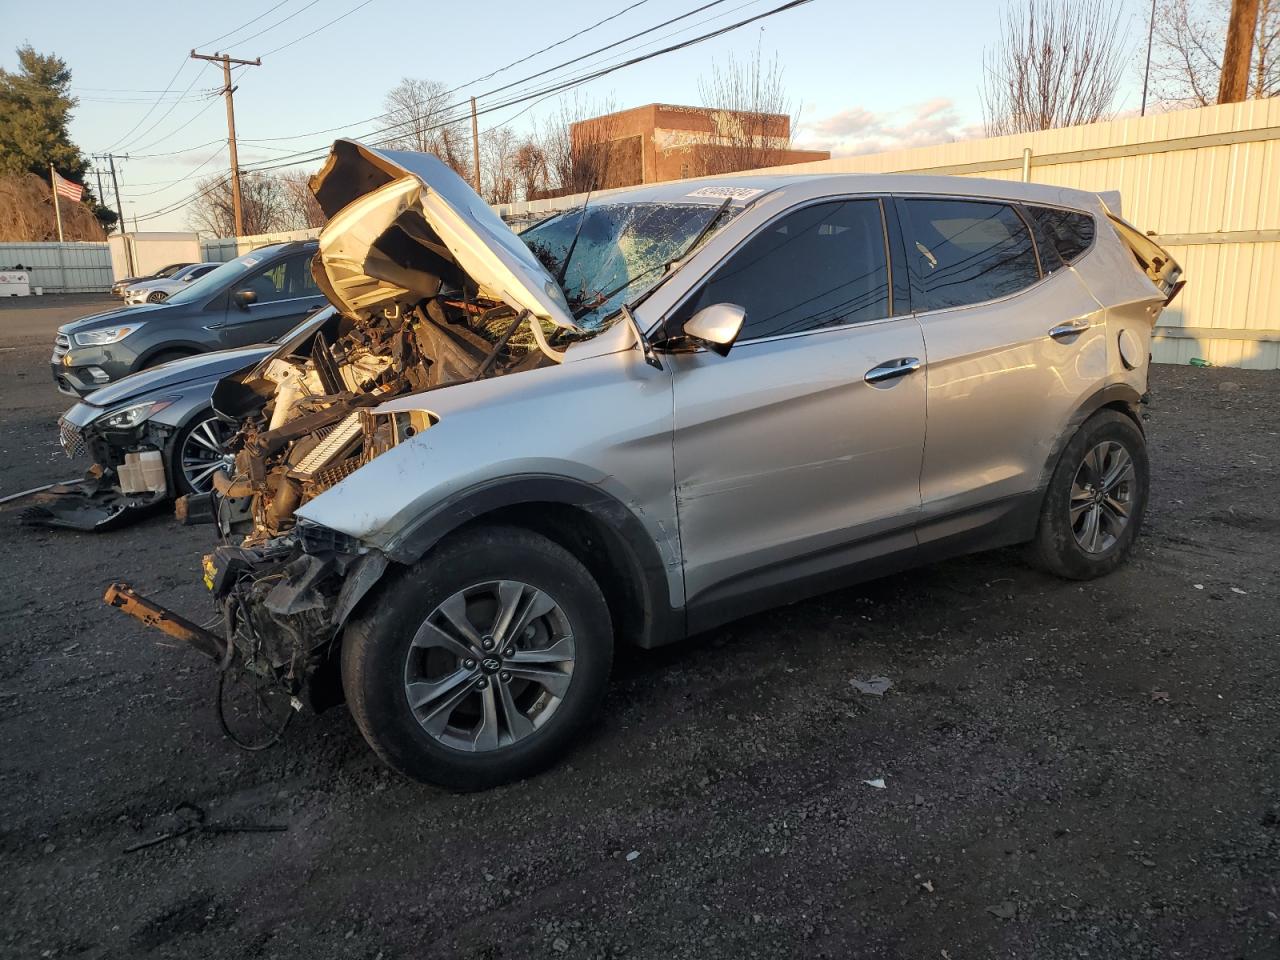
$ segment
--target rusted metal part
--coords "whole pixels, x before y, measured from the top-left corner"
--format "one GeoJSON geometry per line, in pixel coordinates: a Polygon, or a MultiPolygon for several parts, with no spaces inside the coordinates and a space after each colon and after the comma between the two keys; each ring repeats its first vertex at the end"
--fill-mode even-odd
{"type": "Polygon", "coordinates": [[[184,642],[200,653],[219,663],[223,661],[226,651],[226,641],[209,631],[137,594],[129,585],[122,583],[112,583],[108,588],[103,598],[105,603],[139,620],[145,625],[159,630],[170,637],[184,642]]]}

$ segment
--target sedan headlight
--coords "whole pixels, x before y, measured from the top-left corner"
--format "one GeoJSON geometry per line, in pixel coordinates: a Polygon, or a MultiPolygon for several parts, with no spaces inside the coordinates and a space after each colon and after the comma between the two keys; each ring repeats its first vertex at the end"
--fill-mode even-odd
{"type": "Polygon", "coordinates": [[[133,428],[176,402],[177,398],[164,398],[123,407],[109,412],[95,419],[93,423],[97,427],[117,430],[133,428]]]}
{"type": "Polygon", "coordinates": [[[142,322],[137,322],[116,327],[84,332],[78,332],[72,335],[75,343],[80,346],[106,345],[115,343],[138,331],[146,323],[142,322]]]}

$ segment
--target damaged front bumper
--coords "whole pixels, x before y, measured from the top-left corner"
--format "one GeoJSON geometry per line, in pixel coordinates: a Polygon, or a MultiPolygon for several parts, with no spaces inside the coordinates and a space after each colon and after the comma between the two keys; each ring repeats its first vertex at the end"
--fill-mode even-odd
{"type": "Polygon", "coordinates": [[[170,498],[164,455],[174,432],[173,428],[143,420],[134,426],[116,429],[99,424],[108,412],[87,403],[79,403],[58,420],[59,442],[70,459],[88,454],[95,461],[79,481],[54,486],[34,496],[20,517],[24,524],[100,532],[121,527],[151,512],[170,498]]]}
{"type": "MultiPolygon", "coordinates": [[[[301,522],[287,534],[254,547],[220,546],[202,559],[203,578],[221,618],[221,636],[215,635],[180,616],[138,596],[125,584],[114,584],[103,599],[112,606],[221,663],[223,670],[235,660],[251,673],[267,678],[291,695],[302,694],[317,671],[332,662],[333,642],[357,605],[385,573],[389,562],[383,553],[327,528],[301,522]]],[[[319,710],[333,701],[327,686],[319,695],[312,689],[311,703],[319,710]]]]}

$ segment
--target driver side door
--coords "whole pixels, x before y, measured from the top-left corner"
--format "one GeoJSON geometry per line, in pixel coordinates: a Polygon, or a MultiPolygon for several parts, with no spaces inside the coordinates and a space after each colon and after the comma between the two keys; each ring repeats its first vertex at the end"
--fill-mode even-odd
{"type": "Polygon", "coordinates": [[[224,320],[216,330],[222,348],[237,347],[270,340],[286,332],[307,316],[326,305],[327,301],[316,284],[310,270],[312,254],[302,252],[283,257],[248,272],[230,287],[224,320]],[[253,302],[244,307],[236,300],[236,292],[249,289],[254,295],[253,302]]]}
{"type": "Polygon", "coordinates": [[[789,211],[765,226],[723,262],[672,318],[680,325],[705,306],[728,302],[745,308],[746,317],[738,340],[726,358],[707,351],[672,353],[674,406],[674,465],[690,631],[697,631],[746,613],[837,586],[863,564],[905,565],[915,551],[924,437],[924,336],[910,312],[897,230],[881,197],[826,200],[789,211]]]}

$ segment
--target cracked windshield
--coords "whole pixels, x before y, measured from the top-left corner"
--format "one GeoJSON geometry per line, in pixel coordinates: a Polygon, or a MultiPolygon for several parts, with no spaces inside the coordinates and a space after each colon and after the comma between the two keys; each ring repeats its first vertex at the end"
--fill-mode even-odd
{"type": "Polygon", "coordinates": [[[606,204],[586,208],[570,211],[538,224],[521,233],[521,238],[560,283],[581,326],[594,331],[626,302],[631,302],[662,279],[665,265],[686,255],[691,244],[704,240],[715,231],[706,227],[716,218],[715,230],[723,227],[735,211],[702,204],[643,203],[635,204],[606,204]]]}

